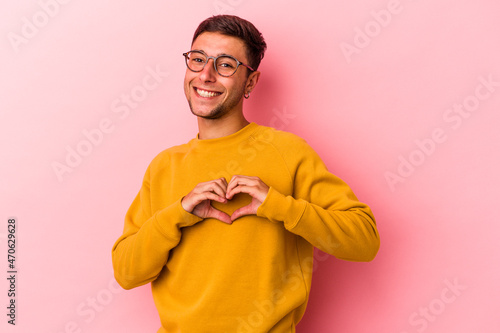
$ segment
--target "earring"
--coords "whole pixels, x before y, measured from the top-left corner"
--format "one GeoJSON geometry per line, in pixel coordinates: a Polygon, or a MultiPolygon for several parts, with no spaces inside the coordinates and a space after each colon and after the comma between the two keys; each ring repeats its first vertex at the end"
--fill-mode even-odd
{"type": "Polygon", "coordinates": [[[246,92],[248,93],[244,94],[245,99],[248,99],[250,96],[250,92],[246,92]]]}

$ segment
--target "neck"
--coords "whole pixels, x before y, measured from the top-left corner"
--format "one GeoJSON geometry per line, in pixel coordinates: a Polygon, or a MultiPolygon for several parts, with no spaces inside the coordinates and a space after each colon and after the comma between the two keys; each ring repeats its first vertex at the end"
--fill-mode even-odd
{"type": "Polygon", "coordinates": [[[198,117],[198,123],[199,133],[198,137],[200,140],[220,138],[226,136],[230,135],[237,132],[249,124],[249,123],[245,118],[242,112],[237,113],[216,119],[207,119],[198,117]]]}

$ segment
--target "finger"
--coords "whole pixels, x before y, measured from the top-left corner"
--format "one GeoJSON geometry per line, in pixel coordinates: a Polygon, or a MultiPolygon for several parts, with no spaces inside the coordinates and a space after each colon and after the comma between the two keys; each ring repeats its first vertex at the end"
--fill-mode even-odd
{"type": "Polygon", "coordinates": [[[223,195],[224,197],[227,191],[227,188],[228,184],[225,178],[223,177],[219,179],[218,182],[222,189],[224,193],[224,195],[223,195]]]}
{"type": "Polygon", "coordinates": [[[233,177],[229,183],[226,192],[226,198],[231,200],[235,193],[239,193],[242,191],[236,191],[236,189],[238,189],[243,186],[247,185],[247,179],[246,179],[242,176],[233,176],[233,177]]]}
{"type": "Polygon", "coordinates": [[[204,193],[214,193],[223,198],[225,198],[226,194],[226,186],[227,185],[223,184],[219,179],[220,183],[216,182],[213,182],[209,184],[203,189],[204,193]]]}
{"type": "Polygon", "coordinates": [[[186,211],[191,212],[198,205],[205,200],[209,199],[224,203],[228,202],[225,197],[226,193],[227,183],[226,179],[222,177],[216,180],[212,181],[205,182],[197,184],[194,189],[181,199],[182,206],[186,211]]]}
{"type": "Polygon", "coordinates": [[[217,199],[217,201],[224,202],[226,202],[226,187],[227,187],[226,183],[219,179],[219,180],[211,182],[207,184],[203,187],[202,191],[203,192],[199,194],[208,193],[213,193],[224,199],[224,200],[217,199]]]}
{"type": "Polygon", "coordinates": [[[222,184],[223,187],[226,188],[227,188],[227,184],[228,185],[226,178],[225,180],[225,177],[222,177],[219,179],[222,184]]]}
{"type": "Polygon", "coordinates": [[[210,208],[207,215],[207,217],[209,217],[214,218],[228,224],[231,224],[232,222],[231,217],[227,214],[215,208],[211,207],[210,208]]]}
{"type": "Polygon", "coordinates": [[[200,203],[205,200],[209,199],[210,200],[217,201],[222,203],[226,203],[227,201],[226,197],[225,199],[225,194],[222,194],[222,196],[216,193],[212,192],[205,192],[201,194],[200,201],[197,203],[200,203]]]}
{"type": "Polygon", "coordinates": [[[189,212],[191,212],[199,205],[205,201],[210,200],[225,203],[227,202],[227,199],[216,194],[217,193],[209,192],[205,192],[194,195],[190,204],[190,206],[183,207],[189,212]],[[186,207],[192,207],[191,210],[187,210],[186,207]]]}
{"type": "Polygon", "coordinates": [[[226,198],[229,200],[233,198],[233,196],[239,193],[246,193],[253,197],[255,196],[256,192],[256,188],[251,186],[243,185],[239,184],[239,185],[226,193],[226,198]]]}
{"type": "Polygon", "coordinates": [[[254,207],[250,204],[249,205],[242,207],[233,212],[233,213],[231,216],[231,220],[233,221],[239,218],[240,217],[248,215],[256,215],[256,211],[254,207]]]}
{"type": "Polygon", "coordinates": [[[231,199],[228,197],[228,193],[231,192],[234,187],[238,185],[237,182],[237,176],[233,176],[230,180],[226,189],[226,198],[231,199]]]}
{"type": "Polygon", "coordinates": [[[228,184],[225,178],[224,177],[220,177],[222,178],[219,178],[209,182],[207,182],[208,185],[212,185],[215,184],[221,188],[225,190],[226,189],[228,184]]]}

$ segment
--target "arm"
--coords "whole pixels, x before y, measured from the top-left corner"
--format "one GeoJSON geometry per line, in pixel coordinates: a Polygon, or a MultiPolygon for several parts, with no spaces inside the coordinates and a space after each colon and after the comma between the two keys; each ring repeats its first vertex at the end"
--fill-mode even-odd
{"type": "Polygon", "coordinates": [[[140,191],[130,207],[126,215],[123,235],[115,243],[112,250],[112,260],[116,280],[124,289],[131,289],[145,284],[156,279],[166,263],[170,251],[179,243],[181,236],[181,228],[189,226],[198,222],[202,219],[187,212],[182,207],[180,200],[156,212],[151,212],[150,180],[148,168],[140,191]]]}
{"type": "Polygon", "coordinates": [[[275,188],[269,187],[258,177],[244,176],[239,175],[232,178],[228,185],[226,198],[230,199],[234,194],[244,192],[254,197],[250,204],[235,211],[231,217],[232,221],[244,215],[255,214],[275,222],[282,222],[287,230],[300,236],[319,249],[341,259],[353,261],[369,261],[373,259],[378,251],[380,243],[379,236],[373,214],[368,206],[358,201],[351,189],[341,180],[329,172],[317,154],[303,141],[294,140],[292,148],[276,152],[283,158],[288,169],[289,177],[293,185],[293,194],[285,196],[275,188]]]}
{"type": "Polygon", "coordinates": [[[147,283],[156,279],[165,265],[172,249],[176,247],[181,238],[181,228],[191,226],[206,218],[215,218],[227,223],[231,223],[230,217],[226,214],[213,208],[210,204],[211,200],[226,202],[225,193],[227,184],[224,178],[198,184],[186,196],[170,205],[156,212],[151,212],[150,173],[150,169],[148,168],[140,191],[126,214],[124,234],[118,239],[113,248],[112,253],[113,266],[117,282],[125,289],[130,289],[147,283]]]}
{"type": "Polygon", "coordinates": [[[378,233],[373,215],[368,207],[352,198],[349,193],[336,204],[325,208],[302,199],[296,199],[291,196],[285,196],[271,187],[266,199],[259,209],[256,215],[268,218],[273,221],[282,221],[286,229],[304,238],[315,247],[340,259],[352,261],[372,261],[379,249],[380,242],[378,233]]]}
{"type": "Polygon", "coordinates": [[[319,249],[340,259],[355,261],[372,261],[379,249],[380,242],[375,220],[370,208],[365,204],[359,202],[353,192],[342,180],[330,173],[318,155],[304,142],[300,142],[296,148],[301,154],[291,153],[300,156],[295,159],[284,152],[284,159],[288,161],[289,170],[294,186],[293,196],[286,196],[271,187],[264,201],[257,211],[257,215],[275,221],[282,221],[286,229],[302,237],[319,249]]]}

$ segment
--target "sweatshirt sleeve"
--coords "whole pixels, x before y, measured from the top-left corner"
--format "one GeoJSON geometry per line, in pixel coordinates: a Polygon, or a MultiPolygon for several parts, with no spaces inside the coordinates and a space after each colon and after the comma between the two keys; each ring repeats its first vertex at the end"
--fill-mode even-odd
{"type": "Polygon", "coordinates": [[[150,169],[148,168],[139,193],[134,200],[126,214],[124,232],[114,245],[112,251],[112,259],[115,277],[118,283],[125,289],[131,289],[143,285],[156,279],[165,265],[169,256],[169,252],[179,243],[181,236],[181,228],[193,225],[202,219],[185,211],[181,205],[181,199],[160,210],[153,212],[151,210],[150,175],[150,169]]]}
{"type": "Polygon", "coordinates": [[[274,188],[270,187],[269,193],[257,212],[258,216],[265,217],[274,222],[283,222],[286,229],[300,236],[319,249],[340,259],[352,261],[372,261],[379,249],[380,242],[375,220],[370,208],[365,204],[360,202],[346,183],[328,171],[321,159],[305,141],[299,141],[293,150],[288,149],[280,153],[288,167],[294,188],[292,195],[284,195],[274,188]]]}

